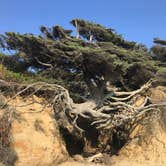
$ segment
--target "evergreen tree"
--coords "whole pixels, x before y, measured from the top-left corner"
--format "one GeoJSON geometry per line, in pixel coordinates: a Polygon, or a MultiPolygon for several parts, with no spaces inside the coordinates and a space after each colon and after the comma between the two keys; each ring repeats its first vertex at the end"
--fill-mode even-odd
{"type": "Polygon", "coordinates": [[[74,95],[74,100],[81,101],[90,94],[99,101],[107,92],[107,85],[116,86],[122,89],[135,89],[139,87],[152,77],[156,71],[155,67],[151,63],[152,58],[143,45],[139,47],[142,49],[133,49],[136,45],[135,43],[126,41],[119,35],[115,33],[113,29],[107,29],[100,25],[79,19],[75,19],[70,22],[77,28],[79,35],[86,39],[92,39],[97,42],[93,44],[79,38],[78,35],[75,39],[71,34],[72,30],[66,30],[59,26],[54,26],[51,28],[41,26],[41,36],[35,36],[31,34],[23,34],[8,32],[4,35],[1,35],[0,39],[1,47],[9,50],[13,50],[17,52],[17,60],[23,63],[22,70],[26,71],[30,68],[36,68],[36,73],[45,77],[54,79],[55,81],[69,89],[70,93],[74,95]],[[143,70],[136,75],[131,71],[138,66],[143,70]],[[129,81],[132,76],[133,82],[129,81]],[[142,64],[146,62],[147,66],[142,64]],[[142,72],[144,72],[144,76],[142,76],[142,72]],[[139,76],[139,80],[135,78],[139,76]]]}

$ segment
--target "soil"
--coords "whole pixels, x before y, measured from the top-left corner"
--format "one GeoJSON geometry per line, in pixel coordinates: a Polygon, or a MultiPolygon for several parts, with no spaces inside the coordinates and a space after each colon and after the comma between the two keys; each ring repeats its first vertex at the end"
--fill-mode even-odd
{"type": "MultiPolygon", "coordinates": [[[[131,139],[120,149],[116,155],[111,156],[104,154],[93,156],[88,158],[84,158],[80,155],[77,155],[70,157],[67,151],[64,143],[60,136],[60,134],[55,120],[54,115],[50,107],[46,107],[42,111],[44,100],[33,95],[33,99],[35,99],[36,103],[32,104],[32,98],[24,100],[20,96],[10,102],[10,105],[14,107],[17,106],[15,112],[15,119],[12,123],[11,129],[12,141],[11,147],[14,149],[18,157],[18,159],[14,166],[82,166],[148,166],[166,166],[166,108],[163,108],[163,112],[160,116],[152,117],[151,121],[146,121],[134,129],[130,136],[131,139]]],[[[159,87],[150,90],[151,95],[154,102],[162,101],[166,101],[166,87],[159,87]]],[[[87,107],[93,107],[94,103],[90,101],[81,105],[74,105],[80,109],[87,107]]],[[[141,97],[138,103],[142,100],[141,97]]],[[[0,165],[4,165],[1,162],[0,165]]]]}

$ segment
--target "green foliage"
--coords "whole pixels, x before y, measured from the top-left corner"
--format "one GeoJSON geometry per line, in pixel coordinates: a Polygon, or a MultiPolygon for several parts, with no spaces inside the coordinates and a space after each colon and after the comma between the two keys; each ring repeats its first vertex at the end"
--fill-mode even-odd
{"type": "Polygon", "coordinates": [[[141,85],[145,84],[149,79],[154,77],[156,71],[154,67],[149,65],[149,66],[145,64],[141,63],[133,63],[127,70],[127,72],[125,76],[126,80],[126,82],[125,82],[131,90],[132,89],[138,89],[140,86],[141,85]]]}
{"type": "Polygon", "coordinates": [[[162,40],[158,38],[154,38],[154,43],[157,45],[154,45],[151,49],[151,51],[153,54],[154,59],[158,60],[162,62],[166,62],[166,46],[165,48],[166,44],[166,40],[162,40]]]}
{"type": "Polygon", "coordinates": [[[166,45],[166,40],[162,40],[158,38],[154,38],[154,42],[155,44],[166,45]]]}
{"type": "Polygon", "coordinates": [[[3,66],[5,66],[5,74],[3,74],[4,79],[20,82],[24,82],[45,81],[51,83],[57,83],[68,89],[75,101],[80,102],[91,95],[98,98],[106,92],[106,83],[109,82],[114,86],[124,89],[134,89],[138,88],[148,80],[153,77],[162,64],[164,67],[165,47],[162,46],[158,49],[155,47],[151,49],[158,57],[157,59],[162,61],[156,61],[147,50],[146,46],[144,45],[131,42],[125,40],[112,29],[107,29],[101,25],[78,19],[70,21],[76,27],[83,39],[78,39],[73,37],[70,30],[66,30],[59,26],[54,26],[50,28],[42,26],[40,29],[42,33],[40,36],[35,36],[31,34],[22,34],[10,32],[0,36],[0,44],[2,48],[16,51],[16,54],[12,56],[8,56],[0,55],[0,60],[3,66]],[[93,43],[86,42],[93,35],[93,43]],[[36,73],[32,73],[27,69],[34,68],[36,73]]]}
{"type": "Polygon", "coordinates": [[[158,60],[162,62],[166,62],[166,47],[163,47],[159,45],[156,45],[152,47],[151,50],[152,51],[154,55],[154,59],[158,60]]]}
{"type": "Polygon", "coordinates": [[[43,36],[49,39],[55,40],[69,37],[72,31],[73,30],[66,30],[59,26],[53,26],[52,28],[48,28],[44,26],[41,26],[40,28],[40,32],[41,31],[43,36]]]}
{"type": "Polygon", "coordinates": [[[78,30],[81,36],[84,38],[88,40],[90,40],[91,35],[92,36],[94,41],[103,42],[111,42],[116,45],[119,46],[123,47],[127,49],[133,49],[135,47],[136,43],[134,42],[125,41],[122,36],[117,34],[114,30],[110,28],[108,29],[104,27],[99,24],[97,24],[87,21],[80,19],[75,19],[71,21],[71,24],[76,27],[78,26],[78,30]]]}
{"type": "Polygon", "coordinates": [[[15,72],[23,72],[27,71],[27,70],[29,66],[29,65],[25,60],[20,57],[21,56],[16,54],[12,56],[10,55],[6,55],[0,54],[0,58],[1,64],[3,64],[6,68],[15,72]]]}
{"type": "Polygon", "coordinates": [[[166,67],[159,67],[159,70],[157,71],[156,78],[158,81],[158,83],[164,86],[166,86],[166,67]]]}
{"type": "Polygon", "coordinates": [[[0,79],[6,80],[6,81],[10,82],[25,83],[31,83],[39,81],[51,83],[55,83],[59,84],[57,83],[62,84],[56,80],[57,79],[43,77],[41,74],[36,74],[25,72],[27,73],[21,73],[15,72],[11,70],[9,70],[4,66],[1,64],[0,65],[0,79]]]}

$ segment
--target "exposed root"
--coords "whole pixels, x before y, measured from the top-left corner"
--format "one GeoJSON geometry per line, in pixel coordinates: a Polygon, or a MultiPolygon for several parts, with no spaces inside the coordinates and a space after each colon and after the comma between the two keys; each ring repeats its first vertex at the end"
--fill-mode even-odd
{"type": "Polygon", "coordinates": [[[115,92],[115,91],[109,95],[109,93],[106,97],[107,100],[109,98],[115,101],[126,101],[130,99],[136,95],[142,93],[143,93],[150,88],[152,84],[154,81],[155,80],[150,80],[139,89],[131,92],[115,92]],[[124,97],[121,96],[126,96],[124,97]],[[113,97],[112,95],[113,94],[113,97]]]}
{"type": "MultiPolygon", "coordinates": [[[[72,134],[83,139],[87,139],[85,137],[86,130],[90,127],[95,128],[99,133],[103,133],[103,131],[109,131],[105,133],[106,137],[111,137],[110,133],[117,129],[118,127],[127,125],[130,126],[128,130],[129,130],[138,123],[138,119],[139,119],[149,112],[157,109],[162,106],[166,106],[166,102],[153,104],[151,103],[151,99],[147,96],[145,92],[150,88],[152,84],[152,80],[149,81],[139,89],[131,92],[112,92],[105,97],[100,105],[95,107],[90,108],[82,107],[78,109],[70,97],[68,90],[59,85],[55,84],[49,84],[44,82],[40,82],[34,83],[30,85],[23,85],[19,86],[19,90],[13,97],[6,101],[6,102],[1,108],[5,107],[13,99],[20,95],[24,95],[29,97],[35,94],[36,95],[43,96],[48,102],[52,107],[55,112],[55,117],[59,123],[60,127],[64,127],[72,134]],[[135,103],[136,97],[141,94],[145,96],[144,101],[139,107],[134,106],[134,101],[135,103]]],[[[3,85],[12,86],[4,81],[3,81],[3,85]]],[[[41,110],[34,112],[40,112],[41,110]]],[[[33,113],[33,111],[32,111],[28,113],[33,113]]]]}
{"type": "Polygon", "coordinates": [[[92,156],[87,159],[89,161],[87,162],[92,162],[99,158],[102,158],[103,156],[103,154],[101,153],[97,153],[99,154],[96,154],[92,156]]]}

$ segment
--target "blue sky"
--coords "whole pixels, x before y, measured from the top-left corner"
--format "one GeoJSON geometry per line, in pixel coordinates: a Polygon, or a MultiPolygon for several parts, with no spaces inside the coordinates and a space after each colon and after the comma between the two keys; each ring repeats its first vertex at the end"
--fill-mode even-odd
{"type": "Polygon", "coordinates": [[[154,37],[158,37],[166,40],[166,0],[0,0],[0,34],[1,34],[7,31],[13,31],[23,33],[30,33],[39,34],[39,26],[42,25],[51,26],[57,24],[64,26],[66,28],[72,28],[68,22],[74,18],[80,18],[99,23],[107,27],[110,27],[116,29],[116,31],[124,36],[128,40],[133,40],[145,44],[149,47],[151,46],[154,37]]]}

